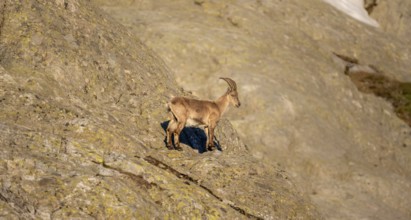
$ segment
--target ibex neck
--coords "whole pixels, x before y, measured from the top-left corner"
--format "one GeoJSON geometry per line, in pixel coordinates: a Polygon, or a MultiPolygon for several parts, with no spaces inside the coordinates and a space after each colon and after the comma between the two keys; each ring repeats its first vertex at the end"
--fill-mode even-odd
{"type": "Polygon", "coordinates": [[[225,94],[216,100],[215,102],[220,110],[222,116],[225,113],[228,108],[229,104],[229,98],[227,93],[225,93],[225,94]]]}

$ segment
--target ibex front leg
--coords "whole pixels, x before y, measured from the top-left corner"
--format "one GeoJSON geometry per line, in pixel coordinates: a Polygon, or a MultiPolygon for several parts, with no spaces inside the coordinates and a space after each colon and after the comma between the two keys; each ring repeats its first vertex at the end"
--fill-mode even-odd
{"type": "Polygon", "coordinates": [[[207,149],[208,151],[212,151],[215,148],[214,143],[214,130],[216,126],[216,124],[210,124],[212,125],[208,126],[207,145],[207,149]]]}
{"type": "Polygon", "coordinates": [[[207,150],[209,145],[209,139],[210,141],[209,136],[209,126],[205,126],[204,129],[204,131],[206,135],[206,141],[205,150],[207,150]]]}

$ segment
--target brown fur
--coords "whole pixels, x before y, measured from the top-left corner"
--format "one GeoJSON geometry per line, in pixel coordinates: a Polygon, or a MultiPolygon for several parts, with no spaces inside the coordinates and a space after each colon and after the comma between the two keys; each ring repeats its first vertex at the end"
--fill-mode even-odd
{"type": "Polygon", "coordinates": [[[214,144],[213,140],[214,136],[214,130],[218,122],[223,114],[227,109],[230,103],[238,107],[240,106],[240,102],[238,98],[238,94],[235,82],[228,78],[221,78],[229,84],[229,88],[226,93],[216,100],[214,101],[200,100],[184,97],[173,97],[168,104],[170,112],[170,121],[166,131],[167,148],[172,149],[183,150],[180,146],[179,136],[184,127],[188,125],[202,126],[203,127],[207,137],[206,147],[210,150],[214,149],[214,144]],[[171,134],[174,134],[174,148],[173,146],[171,138],[171,134]]]}

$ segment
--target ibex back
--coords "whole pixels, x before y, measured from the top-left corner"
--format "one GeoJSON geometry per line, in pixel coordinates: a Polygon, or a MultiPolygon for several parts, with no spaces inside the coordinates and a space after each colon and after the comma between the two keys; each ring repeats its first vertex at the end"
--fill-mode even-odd
{"type": "Polygon", "coordinates": [[[224,80],[228,83],[229,87],[225,93],[221,97],[214,101],[200,100],[184,97],[173,97],[168,104],[170,112],[170,121],[166,130],[166,136],[167,148],[171,150],[174,149],[181,150],[179,138],[181,132],[185,126],[202,126],[206,134],[207,138],[206,146],[208,150],[213,150],[214,146],[214,130],[219,120],[230,104],[238,107],[241,105],[238,97],[236,82],[229,78],[219,78],[224,80]],[[173,145],[171,137],[174,133],[174,147],[173,145]]]}

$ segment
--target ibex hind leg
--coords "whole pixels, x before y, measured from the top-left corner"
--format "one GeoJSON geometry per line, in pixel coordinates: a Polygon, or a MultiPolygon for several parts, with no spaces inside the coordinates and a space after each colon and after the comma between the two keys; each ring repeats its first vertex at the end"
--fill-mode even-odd
{"type": "Polygon", "coordinates": [[[177,111],[176,112],[175,106],[169,105],[170,112],[171,114],[170,127],[168,135],[174,134],[174,149],[181,151],[182,149],[180,146],[179,136],[184,127],[187,120],[186,115],[185,109],[177,109],[177,111]]]}
{"type": "Polygon", "coordinates": [[[171,135],[174,134],[177,128],[177,122],[173,117],[169,122],[168,126],[166,130],[166,139],[167,143],[166,145],[168,149],[172,150],[174,149],[172,141],[172,139],[171,135]]]}
{"type": "Polygon", "coordinates": [[[183,122],[178,122],[177,127],[174,133],[174,139],[175,145],[175,149],[180,151],[183,149],[180,146],[179,136],[185,125],[183,122]]]}

